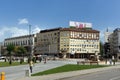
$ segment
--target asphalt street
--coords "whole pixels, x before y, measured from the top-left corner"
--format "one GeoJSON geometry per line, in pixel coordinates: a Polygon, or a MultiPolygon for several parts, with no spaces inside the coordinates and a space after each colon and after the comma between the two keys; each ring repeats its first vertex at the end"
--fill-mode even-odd
{"type": "Polygon", "coordinates": [[[80,75],[72,77],[60,79],[58,80],[120,80],[120,68],[114,68],[116,69],[107,70],[96,72],[83,75],[80,75]]]}
{"type": "MultiPolygon", "coordinates": [[[[0,72],[5,72],[5,74],[6,80],[15,80],[19,78],[27,76],[25,74],[26,72],[25,71],[29,69],[29,65],[28,64],[26,65],[16,66],[8,67],[4,67],[0,68],[0,72]]],[[[34,64],[33,71],[33,73],[35,73],[49,69],[53,68],[67,64],[67,62],[65,61],[47,61],[47,62],[45,65],[44,62],[34,64]]]]}

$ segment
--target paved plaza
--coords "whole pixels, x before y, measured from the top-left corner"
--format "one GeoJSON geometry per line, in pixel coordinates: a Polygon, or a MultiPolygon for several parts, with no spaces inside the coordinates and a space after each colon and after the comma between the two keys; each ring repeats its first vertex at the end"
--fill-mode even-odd
{"type": "MultiPolygon", "coordinates": [[[[29,68],[29,67],[28,63],[27,65],[16,66],[6,67],[1,67],[0,70],[1,72],[5,72],[5,74],[6,80],[38,80],[36,79],[40,80],[38,79],[47,80],[53,79],[52,80],[61,78],[68,77],[81,74],[86,74],[86,72],[88,73],[90,72],[91,74],[91,70],[90,71],[88,70],[77,71],[69,72],[59,73],[47,75],[42,76],[38,76],[32,77],[34,76],[28,77],[26,76],[26,72],[29,68]],[[43,78],[45,79],[42,79],[43,78]]],[[[47,61],[47,62],[45,65],[43,60],[40,64],[39,62],[35,64],[34,63],[33,72],[32,74],[39,72],[40,72],[50,69],[61,66],[67,64],[77,64],[78,59],[67,59],[63,60],[51,60],[47,61]]],[[[106,62],[101,62],[98,64],[102,65],[109,65],[109,62],[107,62],[107,64],[104,63],[106,62]]],[[[118,67],[120,63],[118,62],[117,61],[116,66],[112,66],[112,68],[117,68],[117,65],[118,67]]],[[[102,69],[93,69],[92,71],[95,71],[100,70],[102,69]]],[[[109,69],[108,67],[107,69],[109,69]]]]}
{"type": "MultiPolygon", "coordinates": [[[[63,78],[75,76],[80,75],[86,74],[94,72],[107,70],[110,69],[119,68],[120,66],[118,61],[116,64],[116,66],[107,67],[94,69],[85,70],[73,71],[69,72],[57,73],[48,75],[38,76],[24,77],[23,77],[19,79],[15,79],[18,80],[54,80],[63,78]]],[[[53,62],[57,62],[59,65],[58,66],[62,65],[67,64],[76,64],[76,60],[66,60],[64,61],[53,61],[52,64],[53,62]]],[[[109,62],[107,62],[107,64],[104,63],[106,62],[102,62],[98,63],[101,65],[109,65],[109,62]]],[[[52,61],[48,62],[47,64],[41,65],[41,68],[45,66],[51,65],[48,63],[52,63],[51,62],[52,61]]],[[[42,71],[47,70],[48,66],[46,69],[41,69],[44,70],[42,71]]],[[[56,67],[57,67],[57,66],[53,66],[56,67]]]]}
{"type": "Polygon", "coordinates": [[[19,80],[56,80],[64,78],[72,77],[80,75],[82,75],[95,72],[108,70],[111,69],[120,68],[120,65],[116,65],[118,66],[114,66],[102,68],[93,69],[85,70],[76,71],[66,72],[53,74],[40,76],[26,77],[20,78],[22,79],[16,79],[19,80]]]}

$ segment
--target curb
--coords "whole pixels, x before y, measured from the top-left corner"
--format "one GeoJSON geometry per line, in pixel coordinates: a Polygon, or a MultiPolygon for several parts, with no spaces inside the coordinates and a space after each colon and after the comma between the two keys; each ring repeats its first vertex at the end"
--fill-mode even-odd
{"type": "Polygon", "coordinates": [[[65,78],[71,77],[75,76],[82,75],[95,72],[106,70],[117,68],[119,68],[119,66],[117,65],[115,66],[106,67],[100,68],[91,69],[83,70],[75,71],[65,72],[52,74],[40,76],[36,76],[26,77],[19,79],[15,79],[18,80],[59,80],[65,78]]]}

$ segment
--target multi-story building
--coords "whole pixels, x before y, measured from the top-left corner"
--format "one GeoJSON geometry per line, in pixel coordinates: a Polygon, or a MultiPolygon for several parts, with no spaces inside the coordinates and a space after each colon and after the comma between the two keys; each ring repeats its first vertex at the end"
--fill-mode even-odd
{"type": "Polygon", "coordinates": [[[111,54],[113,54],[116,59],[117,57],[117,60],[120,60],[120,28],[116,28],[113,32],[113,39],[112,37],[113,41],[113,45],[110,46],[113,46],[112,50],[113,48],[113,53],[111,54]]]}
{"type": "MultiPolygon", "coordinates": [[[[29,51],[30,47],[32,49],[34,48],[36,35],[32,34],[32,35],[18,36],[19,37],[6,38],[4,41],[4,47],[6,48],[8,44],[11,44],[15,46],[22,46],[26,48],[28,53],[30,50],[29,51]]],[[[32,50],[32,51],[33,51],[34,50],[32,50]]]]}
{"type": "Polygon", "coordinates": [[[59,55],[59,57],[61,53],[66,53],[66,57],[84,58],[90,58],[91,55],[98,55],[100,46],[98,45],[100,44],[99,37],[99,31],[91,29],[79,28],[57,28],[55,29],[43,30],[39,32],[36,36],[37,36],[36,53],[37,54],[44,54],[59,55]]]}
{"type": "Polygon", "coordinates": [[[111,58],[115,58],[116,60],[120,60],[120,28],[116,28],[113,32],[113,33],[108,36],[108,40],[109,46],[110,47],[109,54],[111,57],[111,58]]]}
{"type": "Polygon", "coordinates": [[[40,33],[37,33],[36,36],[37,39],[35,51],[36,54],[49,54],[53,55],[56,54],[57,55],[58,54],[60,50],[59,51],[60,42],[59,44],[60,40],[59,37],[60,39],[60,28],[58,28],[54,29],[44,30],[40,31],[40,33]]]}

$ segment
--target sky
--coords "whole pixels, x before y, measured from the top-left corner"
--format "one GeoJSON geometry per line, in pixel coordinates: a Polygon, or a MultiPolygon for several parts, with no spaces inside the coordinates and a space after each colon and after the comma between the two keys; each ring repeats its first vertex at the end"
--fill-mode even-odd
{"type": "Polygon", "coordinates": [[[106,30],[108,28],[110,32],[114,30],[115,28],[119,28],[120,26],[120,0],[0,0],[0,42],[4,41],[5,38],[16,37],[16,36],[27,35],[29,34],[29,25],[31,25],[31,29],[32,29],[31,33],[37,33],[41,30],[59,27],[69,27],[69,21],[85,22],[92,23],[92,28],[96,30],[100,31],[100,40],[103,41],[104,41],[104,33],[106,30]]]}

